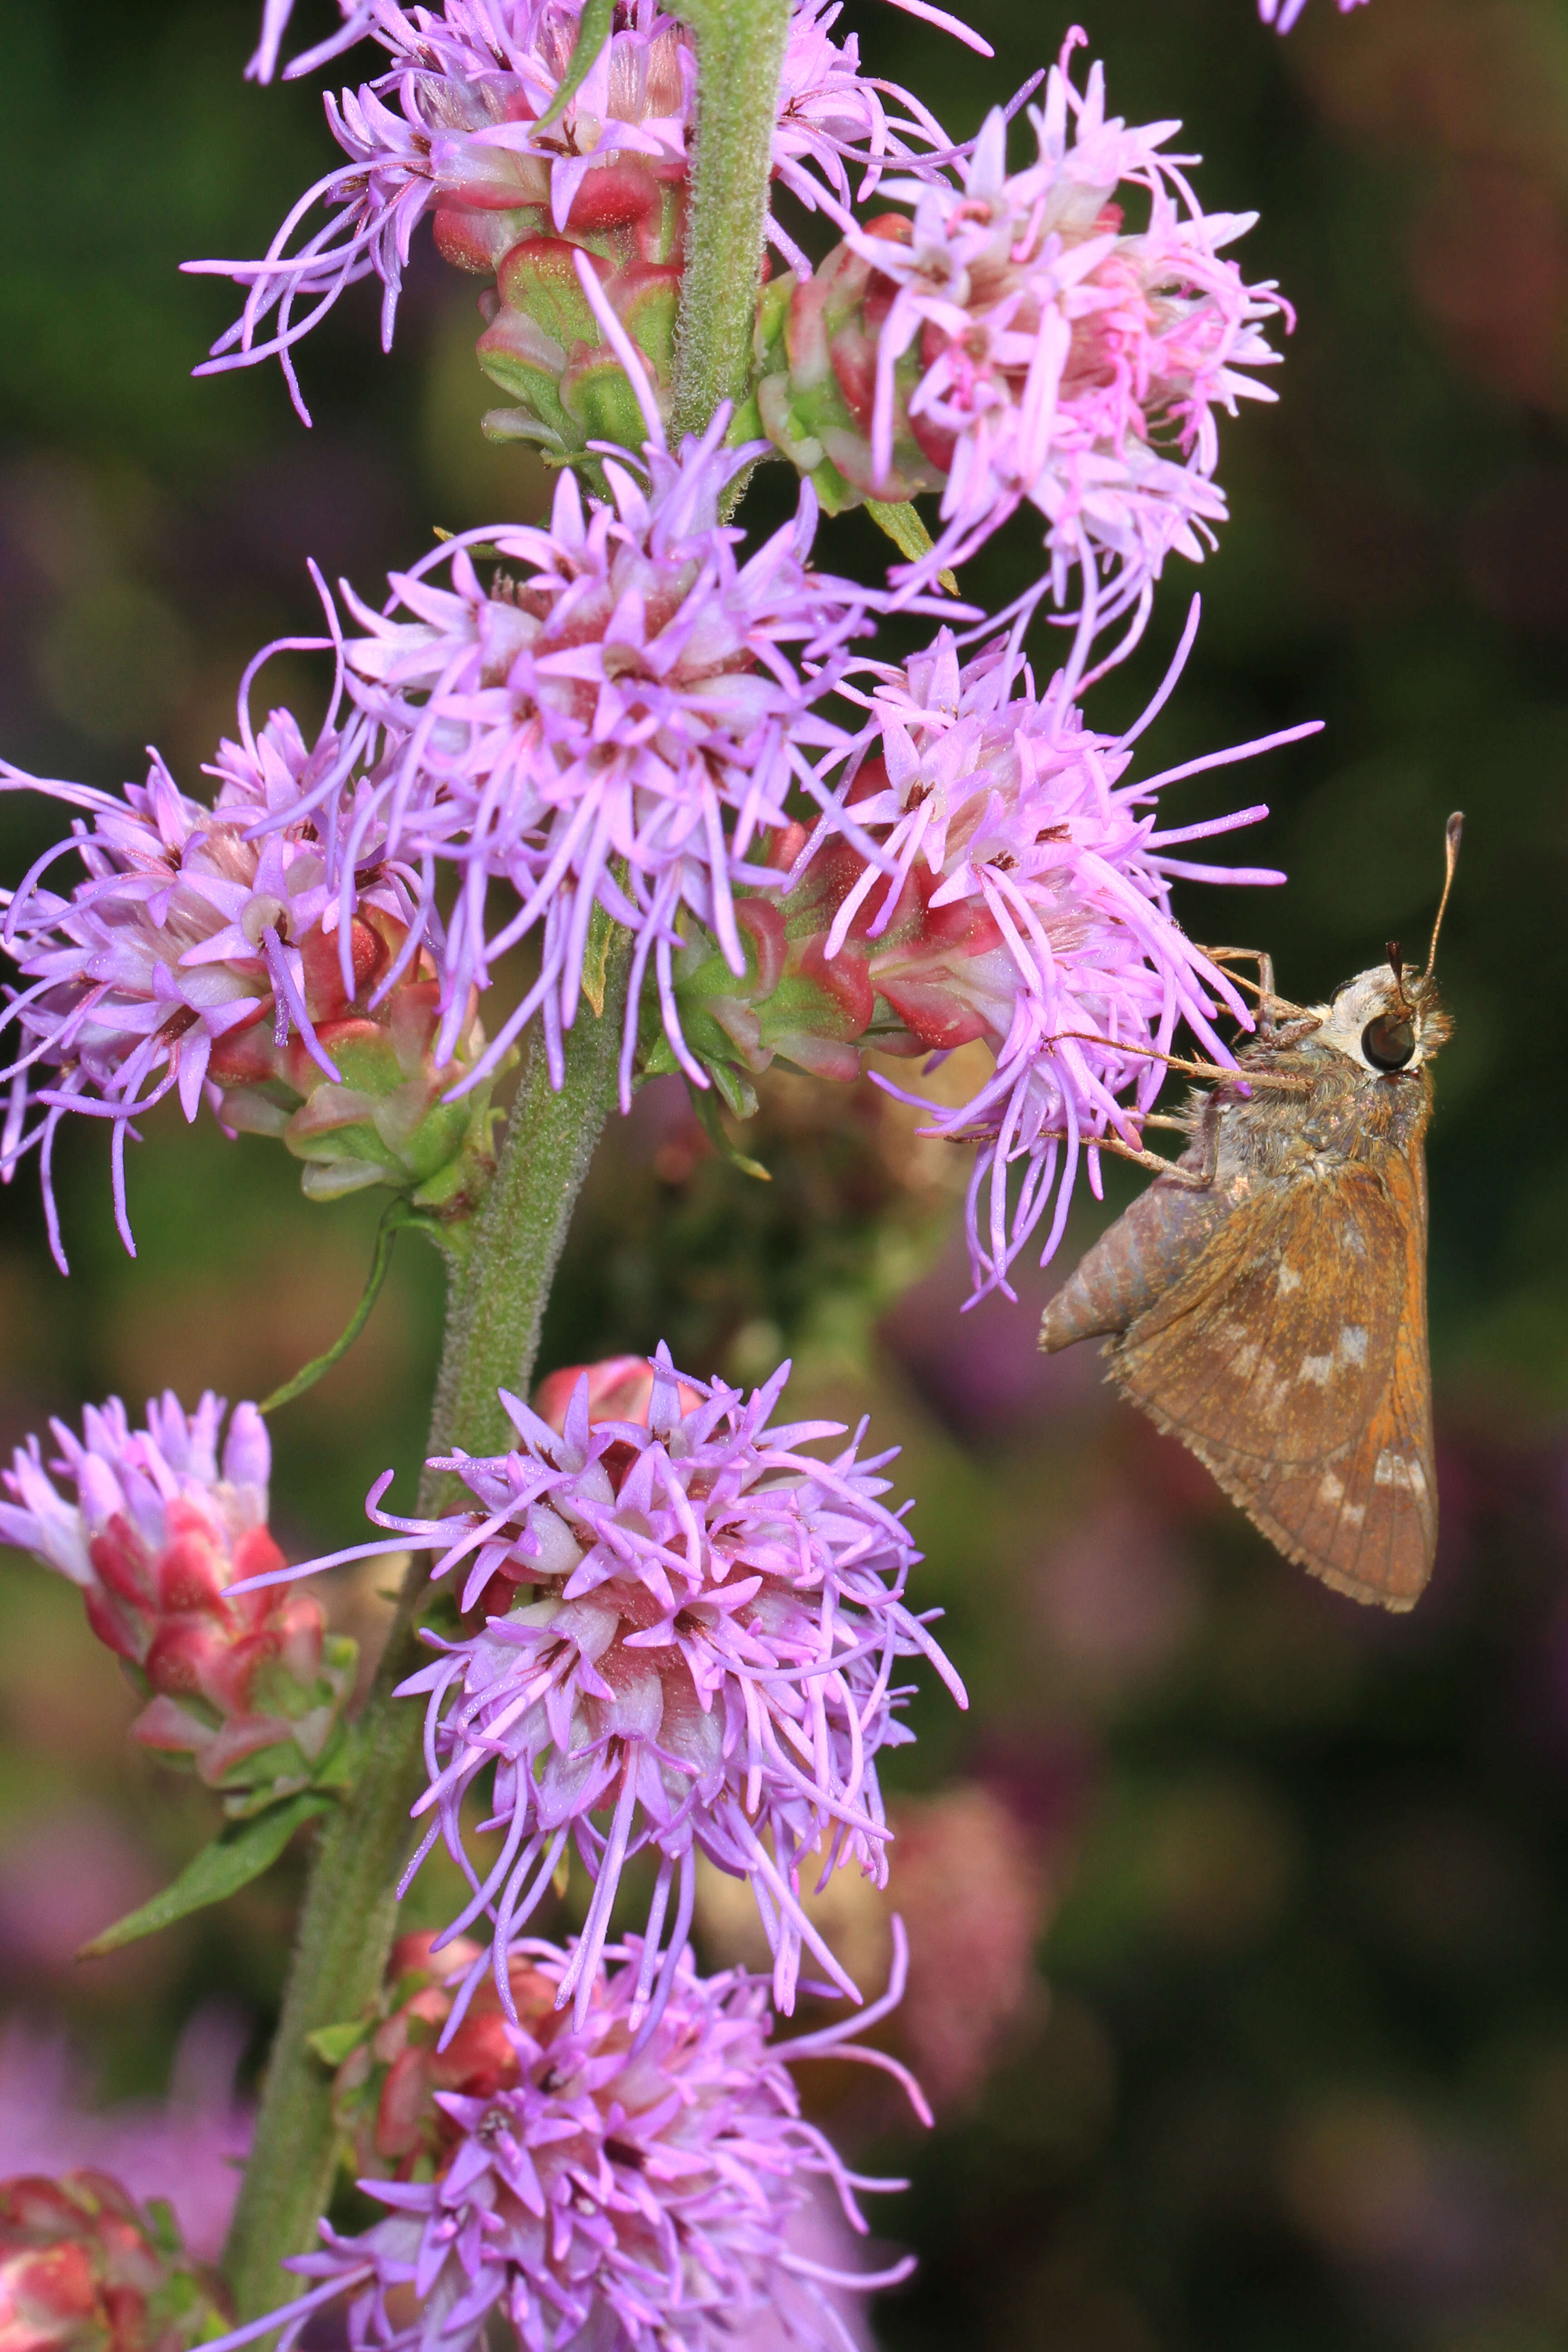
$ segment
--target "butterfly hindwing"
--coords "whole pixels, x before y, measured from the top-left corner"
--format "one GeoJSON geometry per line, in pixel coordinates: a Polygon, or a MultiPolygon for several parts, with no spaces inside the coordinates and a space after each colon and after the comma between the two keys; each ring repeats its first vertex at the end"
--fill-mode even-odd
{"type": "Polygon", "coordinates": [[[1182,1439],[1278,1548],[1339,1589],[1395,1609],[1410,1607],[1430,1574],[1436,1520],[1426,1360],[1424,1185],[1418,1154],[1384,1153],[1339,1168],[1330,1182],[1304,1174],[1251,1216],[1229,1220],[1188,1273],[1110,1349],[1110,1378],[1161,1427],[1182,1439]]]}

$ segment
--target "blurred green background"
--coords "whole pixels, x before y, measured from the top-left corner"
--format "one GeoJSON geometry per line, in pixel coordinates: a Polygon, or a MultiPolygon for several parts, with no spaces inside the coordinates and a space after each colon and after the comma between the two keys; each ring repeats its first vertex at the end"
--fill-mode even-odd
{"type": "MultiPolygon", "coordinates": [[[[544,1368],[668,1339],[687,1369],[752,1377],[793,1351],[805,1394],[905,1446],[901,1471],[973,1710],[921,1700],[921,1745],[892,1760],[908,1809],[916,2050],[962,2045],[933,2138],[900,2137],[890,2108],[842,2106],[844,2134],[913,2179],[879,2225],[921,2252],[921,2276],[876,2315],[889,2352],[965,2343],[988,2352],[1547,2352],[1568,2344],[1568,1184],[1559,1023],[1568,991],[1568,16],[1558,0],[1380,0],[1343,20],[1322,0],[1283,44],[1238,0],[1101,0],[1089,26],[1117,112],[1184,119],[1209,205],[1262,212],[1243,257],[1298,307],[1277,409],[1252,409],[1224,435],[1233,520],[1201,575],[1173,563],[1148,646],[1093,706],[1107,725],[1139,707],[1201,584],[1206,616],[1187,678],[1146,747],[1156,765],[1314,715],[1326,734],[1236,779],[1182,786],[1182,815],[1267,796],[1275,813],[1242,851],[1289,869],[1286,891],[1184,901],[1194,933],[1270,942],[1285,990],[1313,997],[1428,925],[1448,808],[1470,818],[1443,973],[1458,1032],[1441,1062],[1431,1154],[1433,1319],[1445,1526],[1434,1588],[1414,1619],[1378,1622],[1280,1563],[1175,1450],[1105,1398],[1089,1352],[1043,1364],[1032,1346],[1045,1276],[966,1318],[953,1225],[963,1171],[874,1097],[781,1080],[750,1143],[776,1176],[757,1187],[708,1153],[678,1094],[652,1089],[604,1148],[549,1319],[544,1368]]],[[[534,509],[542,488],[530,458],[481,443],[471,289],[419,251],[391,358],[375,349],[374,293],[351,296],[301,356],[315,430],[300,428],[274,370],[193,384],[187,372],[231,311],[227,289],[175,274],[184,257],[259,252],[295,194],[335,159],[313,88],[247,89],[252,0],[0,4],[9,159],[0,205],[0,749],[34,771],[117,785],[155,738],[187,791],[229,721],[240,667],[268,634],[314,624],[305,557],[363,589],[447,529],[534,509]]],[[[123,1748],[130,1702],[65,1588],[8,1561],[0,1658],[0,2002],[40,2036],[65,2022],[104,2098],[161,2088],[181,2019],[216,1998],[262,2040],[287,1942],[290,1868],[203,1924],[89,1969],[69,1964],[75,1943],[166,1876],[205,1832],[200,1797],[123,1748]]],[[[131,1164],[138,1262],[113,1238],[102,1139],[82,1121],[59,1152],[70,1283],[48,1265],[30,1170],[0,1206],[0,1443],[111,1391],[261,1393],[336,1335],[358,1295],[378,1203],[309,1208],[274,1148],[155,1117],[131,1164]]],[[[277,1428],[276,1524],[290,1550],[352,1541],[371,1477],[417,1464],[439,1323],[438,1268],[407,1243],[364,1343],[277,1428]]],[[[916,86],[960,134],[1054,50],[1066,25],[1027,0],[976,0],[994,67],[868,0],[858,17],[868,66],[916,86]]],[[[48,809],[6,800],[0,828],[9,878],[58,831],[48,809]]],[[[1011,593],[1034,551],[1023,530],[965,578],[978,594],[1011,593]]],[[[310,707],[320,680],[281,663],[268,686],[310,707]]],[[[378,1622],[373,1579],[341,1596],[364,1637],[378,1622]]],[[[830,560],[873,560],[867,527],[851,520],[830,560]]],[[[1063,1265],[1110,1213],[1081,1206],[1063,1265]]],[[[774,513],[784,485],[763,474],[752,510],[774,513]]]]}

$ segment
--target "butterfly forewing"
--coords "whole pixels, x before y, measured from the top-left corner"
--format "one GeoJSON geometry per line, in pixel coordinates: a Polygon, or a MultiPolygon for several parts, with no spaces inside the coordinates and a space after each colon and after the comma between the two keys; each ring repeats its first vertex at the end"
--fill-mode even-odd
{"type": "Polygon", "coordinates": [[[1429,1575],[1436,1538],[1436,1497],[1426,1364],[1425,1204],[1419,1160],[1389,1152],[1340,1167],[1331,1181],[1298,1181],[1249,1215],[1230,1220],[1186,1276],[1133,1324],[1111,1351],[1110,1378],[1163,1429],[1183,1439],[1276,1545],[1335,1587],[1397,1609],[1411,1606],[1429,1575]]]}

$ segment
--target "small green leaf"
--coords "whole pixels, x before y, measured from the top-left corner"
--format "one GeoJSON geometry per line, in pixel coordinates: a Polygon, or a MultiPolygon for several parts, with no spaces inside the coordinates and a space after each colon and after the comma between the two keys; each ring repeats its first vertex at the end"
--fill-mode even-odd
{"type": "MultiPolygon", "coordinates": [[[[722,1124],[712,1093],[700,1091],[689,1084],[689,1093],[696,1117],[717,1150],[742,1172],[757,1181],[772,1182],[771,1172],[762,1163],[742,1152],[731,1139],[722,1124]]],[[[717,1064],[708,1065],[717,1088],[736,1116],[750,1117],[757,1108],[756,1095],[746,1081],[717,1064]],[[742,1087],[750,1098],[750,1110],[741,1108],[744,1097],[738,1093],[742,1087]],[[731,1087],[736,1088],[736,1099],[731,1099],[731,1087]]]]}
{"type": "Polygon", "coordinates": [[[331,1809],[331,1798],[306,1790],[263,1813],[232,1823],[198,1853],[168,1887],[79,1948],[78,1958],[96,1958],[158,1931],[194,1912],[221,1901],[261,1874],[280,1854],[296,1829],[311,1817],[331,1809]]]}
{"type": "Polygon", "coordinates": [[[609,38],[613,22],[614,0],[587,0],[581,16],[578,37],[565,74],[549,108],[533,127],[540,131],[551,127],[563,114],[565,108],[589,74],[609,38]]]}
{"type": "Polygon", "coordinates": [[[324,2063],[335,2071],[342,2063],[366,2038],[373,2030],[374,2020],[364,2019],[328,2026],[308,2034],[307,2039],[310,2048],[324,2063]]]}
{"type": "MultiPolygon", "coordinates": [[[[866,512],[905,557],[913,562],[931,551],[933,544],[921,517],[910,501],[893,504],[866,499],[866,512]]],[[[951,570],[944,570],[939,576],[941,585],[954,596],[959,593],[957,578],[951,570]]]]}

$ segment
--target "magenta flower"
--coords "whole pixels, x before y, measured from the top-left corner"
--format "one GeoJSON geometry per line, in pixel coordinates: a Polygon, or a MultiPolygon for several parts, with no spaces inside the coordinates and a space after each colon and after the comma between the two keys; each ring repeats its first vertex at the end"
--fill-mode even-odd
{"type": "MultiPolygon", "coordinates": [[[[1289,32],[1302,13],[1307,0],[1258,0],[1258,13],[1263,21],[1281,34],[1289,32]]],[[[1347,14],[1354,7],[1364,4],[1364,0],[1336,0],[1341,14],[1347,14]]]]}
{"type": "Polygon", "coordinates": [[[1044,1257],[1058,1244],[1081,1158],[1098,1192],[1100,1149],[1136,1148],[1184,1020],[1205,1054],[1227,1066],[1233,1058],[1213,1024],[1222,1008],[1250,1026],[1241,995],[1172,916],[1172,881],[1277,883],[1279,873],[1191,863],[1186,845],[1261,819],[1261,804],[1198,824],[1160,828],[1156,796],[1177,781],[1318,731],[1314,722],[1145,778],[1129,778],[1133,743],[1167,698],[1191,643],[1196,608],[1175,665],[1149,711],[1122,737],[1089,730],[1063,673],[1038,696],[1012,637],[995,640],[963,667],[949,631],[900,670],[881,669],[852,783],[819,824],[815,866],[797,859],[798,892],[819,893],[824,936],[813,969],[845,1007],[860,996],[859,1032],[885,1007],[875,1041],[905,1051],[943,1051],[981,1037],[996,1055],[993,1075],[959,1108],[931,1104],[931,1133],[979,1143],[969,1198],[970,1246],[977,1296],[1006,1283],[1007,1269],[1057,1197],[1044,1257]],[[1021,1162],[1024,1181],[1009,1202],[1010,1178],[1021,1162]],[[868,856],[831,836],[847,830],[868,856]]]}
{"type": "MultiPolygon", "coordinates": [[[[463,1570],[458,1607],[484,1612],[483,1628],[453,1642],[426,1636],[437,1657],[402,1687],[427,1696],[430,1788],[415,1810],[434,1816],[413,1868],[441,1835],[474,1889],[443,1943],[487,1912],[496,1920],[495,1953],[527,1922],[573,1839],[595,1885],[587,1921],[560,1996],[576,1995],[582,2022],[625,1862],[646,1845],[659,1856],[645,1959],[650,1971],[674,1890],[677,1913],[654,2002],[666,1999],[692,1916],[694,1848],[752,1884],[774,1960],[775,2000],[792,2008],[804,1943],[846,1991],[856,1990],[800,1904],[801,1869],[824,1876],[851,1863],[883,1885],[887,1832],[875,1757],[910,1737],[898,1720],[907,1692],[890,1680],[900,1659],[927,1656],[963,1705],[959,1678],[903,1596],[918,1558],[900,1514],[882,1505],[889,1453],[858,1460],[858,1440],[825,1462],[800,1449],[844,1432],[833,1422],[769,1426],[789,1365],[752,1395],[676,1374],[661,1347],[642,1419],[594,1419],[585,1371],[559,1431],[502,1391],[520,1442],[508,1454],[446,1463],[473,1492],[476,1507],[433,1522],[382,1516],[373,1489],[372,1517],[439,1555],[435,1579],[463,1570]],[[462,1806],[494,1767],[489,1826],[503,1832],[500,1852],[481,1878],[465,1852],[462,1806]]],[[[467,1979],[476,1989],[490,1958],[481,1954],[467,1979]]]]}
{"type": "MultiPolygon", "coordinates": [[[[1251,225],[1254,215],[1205,215],[1168,144],[1176,123],[1133,128],[1106,116],[1103,69],[1095,64],[1081,96],[1068,77],[1076,27],[1048,79],[1044,107],[1028,110],[1039,149],[1036,163],[1009,175],[1004,113],[991,112],[957,184],[946,177],[887,183],[883,193],[912,206],[912,222],[883,218],[867,231],[847,222],[846,247],[888,289],[868,364],[858,365],[859,341],[837,362],[838,383],[865,436],[866,492],[906,496],[892,481],[914,469],[942,485],[937,550],[903,576],[923,583],[966,557],[1025,502],[1045,516],[1053,591],[1060,602],[1078,571],[1085,612],[1103,623],[1146,600],[1170,551],[1200,560],[1226,509],[1215,477],[1218,411],[1234,414],[1237,399],[1274,397],[1248,371],[1276,361],[1258,327],[1284,309],[1270,286],[1249,287],[1220,250],[1251,225]],[[1124,224],[1129,201],[1148,217],[1138,229],[1124,224]]],[[[843,435],[831,449],[840,471],[856,465],[843,435]]]]}
{"type": "MultiPolygon", "coordinates": [[[[195,271],[231,277],[249,289],[240,320],[220,338],[201,373],[279,357],[300,416],[310,422],[295,375],[291,350],[354,281],[374,274],[383,286],[383,343],[389,348],[412,235],[422,216],[434,212],[437,246],[460,266],[495,273],[509,255],[566,237],[591,246],[624,197],[616,180],[639,157],[683,194],[695,109],[696,60],[689,32],[649,0],[619,10],[608,41],[557,119],[541,130],[568,73],[582,16],[573,0],[448,0],[442,11],[375,0],[353,11],[343,34],[297,62],[300,72],[367,35],[387,48],[394,64],[379,79],[325,102],[330,127],[348,159],[299,199],[261,261],[190,263],[195,271]],[[296,247],[295,236],[319,206],[329,218],[296,247]]],[[[806,0],[791,23],[773,159],[779,182],[812,209],[824,191],[847,203],[852,167],[873,187],[885,162],[919,171],[923,150],[947,145],[938,125],[907,91],[861,76],[855,39],[839,46],[828,34],[839,10],[827,0],[806,0]]],[[[253,71],[271,73],[288,10],[271,7],[253,71]]],[[[792,267],[805,264],[797,245],[773,221],[770,237],[792,267]]],[[[658,258],[679,264],[679,236],[662,239],[658,258]]],[[[922,7],[916,10],[958,31],[957,20],[922,7]]],[[[649,184],[644,201],[658,210],[658,189],[649,184]]]]}
{"type": "Polygon", "coordinates": [[[381,825],[396,857],[455,869],[460,886],[447,925],[443,963],[449,1045],[470,985],[486,986],[493,961],[529,933],[542,936],[541,974],[470,1074],[480,1080],[528,1021],[542,1013],[552,1071],[578,1005],[590,915],[595,903],[637,937],[622,1068],[623,1102],[628,1102],[640,987],[651,962],[676,1052],[699,1086],[709,1081],[682,1048],[669,974],[678,913],[687,908],[710,928],[734,971],[746,968],[733,906],[736,888],[777,890],[783,878],[760,856],[765,830],[784,824],[787,793],[816,780],[812,761],[848,741],[815,707],[835,685],[871,593],[809,568],[816,509],[805,485],[796,518],[742,562],[739,530],[718,520],[723,491],[756,453],[725,449],[723,408],[700,443],[689,438],[677,458],[649,442],[647,490],[612,457],[603,461],[615,504],[584,501],[574,476],[561,473],[549,527],[497,526],[463,534],[392,581],[395,595],[384,614],[349,600],[368,634],[346,644],[350,693],[401,748],[383,763],[384,782],[356,822],[381,825]],[[469,551],[493,545],[506,569],[483,584],[469,551]],[[497,912],[487,888],[496,878],[510,885],[518,905],[497,912]]]}
{"type": "Polygon", "coordinates": [[[837,2056],[875,2064],[901,2081],[923,2122],[931,2119],[915,2084],[897,2063],[847,2038],[894,2007],[902,1993],[905,1953],[900,1930],[889,1991],[861,2017],[773,2046],[766,1981],[738,1969],[700,1978],[686,1948],[674,1952],[666,2003],[656,2022],[645,2013],[656,1952],[635,1937],[595,1956],[584,1978],[584,1945],[516,1944],[506,1972],[511,2076],[486,2095],[436,2094],[449,2145],[434,2179],[361,2183],[389,2215],[353,2238],[322,2222],[323,2250],[288,2265],[321,2284],[291,2305],[216,2340],[211,2352],[227,2352],[282,2325],[281,2352],[290,2352],[312,2310],[347,2293],[351,2343],[380,2352],[470,2352],[492,2317],[508,2325],[525,2352],[718,2352],[771,2313],[811,2352],[843,2352],[847,2334],[826,2290],[873,2291],[909,2276],[910,2258],[879,2273],[835,2270],[796,2249],[818,2183],[830,2187],[854,2231],[868,2231],[855,2192],[906,2185],[851,2175],[820,2130],[803,2119],[790,2069],[801,2060],[837,2056]],[[570,2019],[560,2009],[574,1981],[584,1991],[570,2019]]]}
{"type": "Polygon", "coordinates": [[[267,1591],[232,1589],[277,1572],[284,1559],[268,1528],[268,1435],[254,1403],[237,1405],[219,1454],[224,1402],[208,1391],[189,1417],[171,1391],[147,1404],[147,1426],[133,1432],[120,1399],[86,1412],[82,1439],[58,1420],[50,1424],[59,1454],[47,1467],[37,1438],[16,1450],[2,1485],[13,1500],[0,1504],[0,1539],[30,1552],[80,1588],[92,1632],[133,1670],[148,1698],[130,1734],[139,1743],[193,1764],[207,1785],[226,1791],[244,1811],[256,1795],[280,1796],[308,1786],[335,1732],[353,1680],[354,1643],[328,1633],[321,1608],[307,1595],[282,1605],[267,1591]]]}

